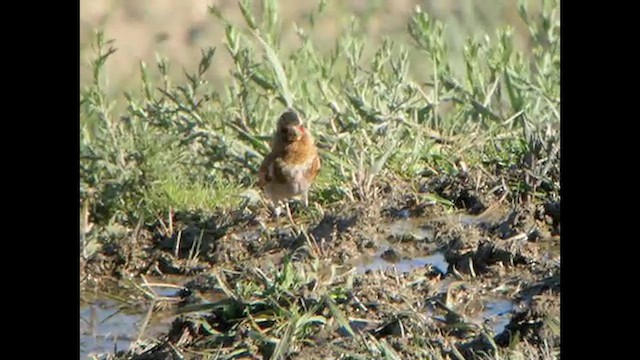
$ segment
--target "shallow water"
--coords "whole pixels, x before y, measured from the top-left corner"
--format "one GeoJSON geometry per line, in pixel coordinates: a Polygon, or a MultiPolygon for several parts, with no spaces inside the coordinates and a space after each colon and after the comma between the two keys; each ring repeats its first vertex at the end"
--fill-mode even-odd
{"type": "MultiPolygon", "coordinates": [[[[495,298],[489,297],[482,300],[482,310],[466,318],[469,323],[473,323],[479,326],[485,326],[491,329],[495,335],[497,335],[504,331],[506,326],[509,324],[515,306],[513,301],[505,298],[495,298]]],[[[432,307],[428,312],[433,318],[444,322],[446,318],[441,313],[436,315],[432,307]]]]}
{"type": "Polygon", "coordinates": [[[401,247],[389,243],[389,241],[393,242],[420,241],[428,242],[432,241],[435,232],[430,228],[424,226],[424,221],[416,219],[401,219],[388,224],[385,232],[381,233],[379,239],[381,240],[376,252],[373,256],[364,256],[356,260],[353,264],[356,268],[357,273],[363,273],[369,270],[376,271],[380,270],[384,271],[395,267],[400,272],[407,272],[416,268],[420,268],[429,264],[433,266],[444,274],[447,273],[448,264],[445,260],[443,252],[424,253],[424,251],[417,253],[408,253],[400,249],[401,247]],[[384,256],[386,251],[390,251],[391,256],[384,256]]]}
{"type": "Polygon", "coordinates": [[[484,311],[482,313],[482,321],[494,331],[494,334],[498,334],[502,332],[510,321],[512,315],[511,312],[514,308],[514,304],[513,301],[506,299],[490,299],[485,305],[484,311]]]}
{"type": "Polygon", "coordinates": [[[356,266],[357,273],[363,273],[369,270],[376,271],[390,269],[394,267],[400,272],[407,272],[413,269],[423,267],[428,264],[432,265],[444,274],[447,272],[448,264],[445,260],[443,252],[436,252],[432,255],[402,259],[396,262],[387,261],[381,257],[382,253],[386,250],[386,247],[383,251],[379,251],[376,256],[367,260],[363,260],[358,264],[356,266]]]}
{"type": "MultiPolygon", "coordinates": [[[[379,246],[374,254],[357,259],[353,263],[357,273],[362,274],[369,270],[382,271],[395,268],[399,272],[407,272],[429,265],[446,275],[449,266],[442,251],[436,251],[435,244],[430,244],[434,236],[433,230],[417,219],[403,219],[388,224],[385,231],[372,235],[379,246]],[[416,252],[401,250],[411,241],[419,242],[423,246],[434,246],[431,252],[420,251],[416,252]]],[[[128,350],[137,337],[145,315],[144,309],[133,310],[113,300],[104,298],[81,304],[80,311],[80,359],[88,359],[93,354],[97,355],[128,350]]],[[[502,333],[511,318],[514,304],[511,300],[490,297],[483,300],[480,310],[467,320],[479,325],[484,324],[496,334],[502,333]]],[[[162,320],[156,319],[154,313],[144,335],[144,339],[166,334],[174,317],[162,320]]],[[[160,297],[174,297],[179,290],[175,287],[167,287],[157,286],[170,280],[146,278],[151,283],[156,283],[152,290],[160,297]]],[[[381,324],[363,319],[351,319],[350,323],[354,331],[370,331],[381,324]]],[[[234,234],[234,236],[245,241],[258,241],[261,235],[259,227],[234,234]]],[[[487,220],[479,216],[461,216],[456,219],[461,225],[474,226],[485,224],[487,220]]],[[[549,249],[547,257],[554,260],[559,257],[559,246],[554,242],[544,243],[549,249]]],[[[191,279],[185,277],[178,277],[170,283],[183,284],[191,279]]],[[[444,287],[450,279],[445,278],[440,285],[444,287]]]]}
{"type": "Polygon", "coordinates": [[[421,241],[422,240],[431,240],[434,235],[434,231],[430,228],[423,226],[424,221],[416,219],[405,219],[393,222],[389,227],[389,234],[392,238],[401,239],[409,239],[421,241]]]}
{"type": "MultiPolygon", "coordinates": [[[[479,325],[483,324],[489,327],[493,331],[494,335],[500,334],[510,322],[514,306],[514,302],[508,299],[500,298],[489,298],[484,304],[484,309],[476,316],[468,320],[479,325]]],[[[381,325],[382,323],[378,321],[372,321],[365,319],[350,319],[349,324],[355,332],[362,332],[371,331],[381,325]]],[[[342,336],[349,336],[349,334],[344,328],[339,328],[338,331],[342,336]]],[[[441,318],[439,315],[435,317],[441,318]]]]}
{"type": "MultiPolygon", "coordinates": [[[[90,356],[129,350],[130,346],[137,338],[146,314],[144,309],[136,309],[107,297],[98,297],[82,303],[80,307],[80,359],[94,359],[90,356]]],[[[167,332],[174,317],[161,316],[156,311],[152,316],[144,334],[144,338],[155,337],[167,332]]],[[[178,291],[175,287],[153,286],[152,288],[156,295],[163,297],[175,297],[178,291]]],[[[154,279],[146,278],[152,283],[154,279]]]]}
{"type": "Polygon", "coordinates": [[[116,302],[111,300],[101,299],[81,306],[80,311],[80,359],[87,359],[91,353],[95,355],[128,349],[131,343],[137,336],[139,329],[144,317],[142,313],[125,313],[116,302]]]}

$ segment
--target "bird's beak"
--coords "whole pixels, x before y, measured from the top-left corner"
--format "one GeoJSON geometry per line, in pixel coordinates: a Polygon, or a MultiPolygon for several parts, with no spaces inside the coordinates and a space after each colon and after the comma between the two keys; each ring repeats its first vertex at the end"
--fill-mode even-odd
{"type": "Polygon", "coordinates": [[[304,131],[304,129],[302,125],[298,126],[295,126],[291,128],[293,129],[295,134],[295,138],[298,139],[303,135],[304,131]]]}

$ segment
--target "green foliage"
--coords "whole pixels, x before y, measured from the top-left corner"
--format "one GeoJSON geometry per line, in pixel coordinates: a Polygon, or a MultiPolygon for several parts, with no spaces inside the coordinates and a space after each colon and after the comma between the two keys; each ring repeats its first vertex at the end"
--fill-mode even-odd
{"type": "MultiPolygon", "coordinates": [[[[460,50],[446,40],[448,25],[418,6],[406,21],[407,43],[385,38],[372,45],[360,18],[352,17],[329,52],[320,51],[312,36],[326,13],[327,2],[321,1],[308,15],[309,27],[294,26],[298,40],[293,47],[282,45],[285,30],[280,21],[278,0],[264,0],[258,16],[250,0],[238,2],[244,24],[234,24],[218,7],[210,6],[211,20],[221,22],[226,30],[223,48],[204,48],[197,69],[184,69],[184,78],[169,77],[170,61],[159,56],[154,67],[140,62],[140,90],[124,94],[126,112],[113,115],[115,100],[107,95],[105,67],[116,48],[101,32],[96,33],[91,66],[94,81],[80,93],[80,200],[104,238],[124,237],[127,228],[172,210],[207,211],[219,208],[229,210],[244,206],[242,195],[255,185],[257,168],[269,150],[269,142],[277,117],[289,106],[301,112],[320,149],[322,168],[310,200],[323,208],[349,201],[355,202],[376,200],[383,180],[404,179],[410,182],[425,175],[456,174],[464,167],[480,167],[524,173],[535,181],[514,181],[506,185],[514,195],[535,195],[541,185],[559,191],[560,53],[558,1],[542,1],[540,14],[533,15],[522,0],[518,12],[529,31],[530,48],[526,53],[514,46],[514,29],[504,28],[467,38],[460,50]],[[230,82],[209,84],[204,77],[222,55],[233,59],[230,82]],[[462,73],[456,73],[452,53],[461,53],[462,73]],[[416,63],[426,70],[426,74],[415,74],[416,63]]],[[[340,327],[367,355],[352,353],[351,358],[401,358],[389,340],[359,333],[347,316],[353,275],[335,275],[335,268],[323,269],[320,260],[296,263],[287,258],[282,265],[266,273],[258,268],[234,270],[234,278],[215,275],[226,298],[212,304],[186,305],[181,312],[210,311],[215,317],[193,316],[194,322],[208,337],[203,348],[218,352],[225,338],[244,330],[260,347],[264,357],[285,359],[324,326],[340,327]]],[[[426,358],[443,358],[425,339],[414,338],[426,358]]],[[[455,203],[436,194],[419,193],[418,199],[451,207],[455,203]]],[[[226,358],[240,357],[256,351],[243,345],[226,354],[226,358]]],[[[381,2],[372,2],[365,17],[382,8],[381,2]]],[[[557,332],[557,319],[549,319],[551,328],[557,332]]],[[[453,346],[451,356],[463,357],[453,346]]]]}
{"type": "Polygon", "coordinates": [[[203,48],[201,61],[194,71],[185,70],[183,80],[168,78],[169,61],[159,57],[156,66],[160,79],[154,83],[147,64],[140,63],[141,85],[139,93],[126,93],[127,112],[116,118],[111,112],[113,101],[104,94],[104,65],[116,48],[98,32],[92,65],[94,82],[81,93],[81,200],[90,202],[92,221],[106,223],[115,219],[129,222],[147,214],[155,214],[171,206],[180,209],[238,206],[238,194],[254,185],[256,170],[268,149],[268,143],[276,119],[287,106],[302,112],[320,147],[323,168],[311,199],[325,205],[340,201],[361,201],[377,196],[378,179],[391,174],[409,179],[429,171],[455,174],[459,159],[471,166],[485,164],[525,166],[543,178],[552,166],[558,153],[560,108],[559,87],[559,21],[557,1],[545,1],[539,16],[532,16],[522,1],[518,11],[529,29],[532,47],[530,56],[513,47],[513,31],[508,28],[468,39],[462,53],[465,73],[460,77],[452,71],[450,51],[445,40],[446,25],[418,7],[408,19],[407,30],[412,42],[399,44],[387,38],[371,50],[357,18],[353,17],[330,52],[320,52],[311,38],[319,18],[326,16],[324,1],[309,14],[309,28],[295,27],[300,46],[286,52],[281,47],[282,32],[277,1],[263,1],[261,16],[255,16],[251,1],[239,2],[245,24],[233,24],[218,7],[210,6],[210,11],[225,27],[225,49],[235,64],[228,84],[208,84],[203,76],[215,62],[220,50],[203,48]],[[417,83],[411,73],[412,61],[422,61],[431,68],[427,83],[417,83]],[[364,56],[365,49],[374,51],[370,59],[364,56]]]}

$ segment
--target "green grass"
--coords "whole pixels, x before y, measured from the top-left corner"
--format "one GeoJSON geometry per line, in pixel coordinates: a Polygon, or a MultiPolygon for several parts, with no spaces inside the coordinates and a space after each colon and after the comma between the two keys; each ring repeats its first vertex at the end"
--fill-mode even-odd
{"type": "MultiPolygon", "coordinates": [[[[456,317],[441,328],[429,321],[421,304],[429,300],[426,294],[410,285],[425,282],[424,277],[418,272],[395,279],[391,273],[368,276],[369,283],[363,282],[354,285],[355,273],[338,271],[333,264],[329,270],[319,259],[308,262],[294,262],[286,257],[282,265],[264,271],[256,267],[244,267],[241,271],[217,269],[207,275],[215,278],[216,288],[226,296],[217,302],[188,305],[177,308],[183,322],[182,327],[198,335],[187,344],[175,343],[170,347],[178,354],[197,354],[207,359],[232,359],[241,354],[267,357],[273,359],[297,358],[319,358],[316,351],[331,352],[333,357],[339,354],[351,359],[399,359],[403,358],[464,359],[462,344],[472,338],[485,338],[491,348],[487,351],[479,350],[473,359],[525,359],[530,358],[557,359],[557,345],[545,343],[559,336],[559,318],[552,316],[545,320],[544,327],[553,333],[548,339],[532,344],[516,335],[508,346],[499,347],[486,328],[450,310],[456,317]],[[379,333],[356,330],[349,324],[358,317],[353,296],[356,291],[362,296],[380,291],[388,286],[401,294],[392,304],[382,300],[368,305],[371,309],[364,313],[375,324],[382,324],[390,329],[385,332],[378,326],[379,333]],[[456,330],[464,331],[467,336],[457,338],[449,333],[456,330]],[[322,341],[321,332],[331,337],[322,341]],[[399,339],[405,340],[397,347],[399,339]],[[388,281],[398,285],[386,285],[388,281]]],[[[145,290],[138,286],[140,292],[153,299],[145,290]]],[[[169,347],[159,341],[158,347],[169,347]]]]}
{"type": "MultiPolygon", "coordinates": [[[[323,51],[313,42],[316,22],[330,16],[322,2],[309,16],[314,19],[306,29],[282,29],[276,1],[265,1],[261,17],[254,14],[248,1],[240,1],[244,23],[232,23],[220,8],[210,7],[212,21],[219,21],[225,28],[225,47],[216,49],[204,48],[199,66],[184,70],[184,78],[172,78],[170,60],[160,57],[154,65],[140,63],[139,90],[126,93],[126,112],[115,114],[119,100],[107,97],[104,66],[118,46],[98,31],[93,47],[93,82],[81,92],[81,202],[88,202],[91,221],[100,224],[116,223],[135,224],[142,215],[146,220],[169,209],[186,210],[232,209],[242,205],[243,194],[254,186],[257,168],[268,149],[268,141],[277,117],[289,105],[302,112],[321,149],[323,168],[310,200],[328,207],[341,201],[364,201],[374,196],[379,179],[392,175],[410,181],[427,170],[432,174],[457,174],[463,161],[467,166],[523,166],[528,155],[542,160],[559,145],[559,9],[556,1],[543,1],[542,11],[530,16],[525,5],[519,7],[521,16],[529,31],[530,52],[519,51],[509,27],[467,39],[460,58],[453,56],[447,35],[455,25],[445,24],[417,7],[407,23],[404,42],[384,38],[380,44],[371,45],[360,21],[354,18],[329,52],[323,51]],[[205,76],[221,51],[233,58],[232,76],[228,83],[208,83],[205,76]],[[280,40],[286,33],[297,31],[298,47],[284,46],[280,40]],[[464,72],[456,71],[455,61],[463,63],[464,72]],[[414,76],[416,66],[428,72],[414,76]]],[[[543,163],[529,168],[542,178],[550,168],[543,163]]]]}
{"type": "MultiPolygon", "coordinates": [[[[381,2],[370,2],[360,18],[354,16],[328,51],[322,42],[323,20],[344,16],[333,2],[320,2],[299,27],[284,27],[277,0],[265,0],[260,11],[250,1],[240,1],[241,22],[228,16],[226,10],[210,7],[211,20],[225,28],[225,46],[202,49],[199,64],[184,69],[179,77],[170,59],[159,55],[155,64],[140,62],[136,89],[120,97],[111,97],[105,67],[117,50],[117,42],[108,41],[108,34],[96,32],[92,48],[91,83],[81,90],[80,125],[80,202],[99,233],[122,235],[143,223],[152,223],[174,212],[207,213],[242,209],[256,203],[256,171],[264,156],[277,118],[289,105],[302,113],[321,150],[322,169],[311,193],[311,216],[318,221],[324,209],[336,210],[346,203],[376,202],[385,183],[402,182],[422,201],[454,207],[453,200],[434,193],[417,193],[423,179],[459,175],[472,168],[482,174],[514,171],[527,176],[505,178],[512,198],[545,198],[545,192],[559,195],[560,83],[559,5],[557,1],[520,2],[518,7],[528,47],[522,47],[522,33],[506,27],[479,33],[480,23],[494,23],[487,1],[461,1],[462,16],[438,20],[438,8],[416,8],[401,29],[387,37],[367,32],[372,22],[385,9],[381,2]],[[232,58],[232,71],[226,82],[208,82],[219,56],[232,58]]],[[[200,332],[194,347],[176,345],[174,350],[207,358],[232,358],[250,354],[270,354],[272,359],[282,359],[301,349],[309,352],[319,330],[340,328],[351,337],[329,346],[350,359],[398,359],[407,354],[435,359],[464,357],[452,344],[430,343],[432,329],[408,300],[376,314],[394,315],[402,331],[412,335],[401,352],[393,342],[399,337],[376,337],[354,330],[349,323],[354,300],[347,300],[354,289],[354,274],[337,274],[336,268],[325,269],[316,255],[306,262],[286,261],[267,272],[251,267],[226,271],[214,268],[218,288],[226,294],[225,300],[195,309],[181,308],[200,332]],[[222,349],[222,343],[238,334],[243,343],[222,349]],[[214,320],[188,311],[207,310],[214,320]]],[[[498,359],[555,358],[556,348],[518,341],[485,357],[498,359]]],[[[308,252],[314,255],[314,243],[307,239],[308,252]]],[[[394,319],[374,319],[393,324],[394,319]]]]}

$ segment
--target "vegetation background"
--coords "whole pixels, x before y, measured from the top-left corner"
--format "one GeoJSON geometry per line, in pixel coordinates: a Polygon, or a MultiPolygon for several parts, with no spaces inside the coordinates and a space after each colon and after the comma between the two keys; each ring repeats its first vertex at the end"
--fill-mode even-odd
{"type": "MultiPolygon", "coordinates": [[[[324,167],[310,193],[310,208],[298,212],[302,233],[343,209],[367,208],[374,217],[383,217],[383,203],[412,201],[446,213],[480,214],[496,203],[514,211],[504,225],[482,230],[493,246],[521,245],[502,251],[512,258],[538,243],[530,239],[560,238],[560,21],[558,0],[456,0],[420,1],[399,0],[347,1],[81,0],[80,141],[81,287],[112,275],[131,281],[160,261],[181,264],[179,219],[196,222],[199,234],[198,251],[188,254],[188,260],[218,266],[227,231],[265,209],[255,188],[256,171],[268,149],[276,118],[289,106],[300,112],[317,141],[324,167]],[[209,218],[217,225],[209,235],[213,254],[199,253],[209,218]],[[161,238],[175,245],[175,253],[162,247],[161,238]]],[[[303,344],[326,318],[280,305],[305,300],[307,286],[319,272],[302,273],[289,261],[272,270],[277,281],[264,290],[253,275],[243,273],[231,287],[241,292],[228,295],[241,307],[257,299],[276,314],[269,338],[242,338],[257,348],[269,343],[275,358],[282,358],[303,344]]],[[[548,334],[527,335],[521,343],[515,336],[504,343],[511,348],[494,354],[518,354],[514,358],[555,358],[559,350],[559,262],[545,261],[542,249],[527,257],[546,265],[525,281],[534,289],[555,289],[538,323],[548,334]]],[[[368,286],[352,289],[350,284],[332,283],[314,290],[329,310],[347,330],[342,311],[352,311],[342,295],[344,290],[366,292],[368,286]]],[[[420,323],[405,354],[442,359],[444,345],[420,343],[433,329],[420,323]]],[[[373,339],[364,345],[374,358],[399,358],[381,342],[373,339]]],[[[483,286],[500,277],[477,276],[472,269],[466,280],[483,286]]],[[[476,237],[461,236],[474,254],[485,254],[476,237]]],[[[233,248],[235,266],[245,267],[236,254],[248,257],[247,249],[233,248]]],[[[458,254],[458,237],[444,244],[449,254],[458,254]]],[[[270,229],[262,228],[259,238],[277,239],[270,229]]],[[[265,252],[259,247],[251,257],[258,263],[265,252]]],[[[332,243],[357,247],[354,238],[332,243]]],[[[520,324],[527,329],[531,316],[525,314],[520,324]]],[[[497,272],[496,259],[483,259],[497,272]]],[[[394,292],[384,282],[382,294],[394,292]]],[[[210,326],[206,319],[196,319],[201,326],[210,326]]],[[[515,268],[529,274],[529,265],[515,268]]],[[[276,243],[278,251],[293,251],[276,243]]],[[[235,240],[231,246],[245,246],[235,240]]]]}
{"type": "Polygon", "coordinates": [[[434,172],[454,170],[461,159],[468,165],[477,162],[477,150],[487,154],[486,141],[502,135],[501,143],[491,149],[508,157],[526,155],[528,146],[547,148],[546,140],[530,138],[535,134],[555,134],[559,126],[559,20],[557,4],[546,1],[322,1],[318,2],[268,1],[130,1],[82,1],[81,6],[81,191],[85,218],[91,215],[91,222],[110,222],[118,216],[123,220],[165,208],[213,207],[240,201],[234,196],[252,186],[254,170],[267,149],[268,138],[279,113],[289,104],[304,111],[326,155],[320,199],[329,202],[353,196],[353,190],[342,185],[353,181],[365,186],[365,172],[385,167],[408,179],[429,168],[434,172]],[[360,154],[378,137],[407,151],[385,154],[382,147],[360,154]],[[515,152],[504,147],[525,145],[515,152]],[[408,131],[414,142],[404,141],[408,131]],[[514,135],[514,126],[519,126],[521,133],[514,135]]]}
{"type": "MultiPolygon", "coordinates": [[[[118,52],[113,55],[105,67],[109,81],[107,88],[110,94],[117,96],[124,90],[134,89],[139,81],[139,60],[153,65],[157,54],[169,58],[173,65],[170,75],[179,76],[183,67],[189,69],[199,63],[201,47],[220,47],[224,40],[224,26],[207,12],[210,5],[217,6],[229,20],[237,24],[242,24],[242,15],[236,0],[185,0],[177,2],[172,0],[80,0],[80,15],[81,85],[88,85],[91,80],[90,62],[92,55],[91,45],[97,29],[102,29],[108,38],[115,40],[118,52]]],[[[407,22],[416,5],[446,25],[445,35],[452,60],[457,63],[458,70],[462,69],[463,64],[461,56],[466,39],[474,34],[492,33],[502,26],[511,25],[514,31],[514,42],[519,50],[531,51],[528,27],[518,14],[517,0],[434,0],[430,1],[412,0],[346,0],[342,1],[326,1],[325,15],[317,20],[314,31],[311,36],[315,45],[322,51],[330,51],[344,28],[349,24],[351,17],[357,17],[361,22],[361,32],[366,34],[368,43],[366,52],[370,55],[385,36],[402,41],[408,41],[407,22]]],[[[295,24],[304,28],[309,26],[309,14],[317,8],[319,2],[309,1],[281,0],[279,4],[279,17],[282,23],[282,49],[289,52],[301,44],[293,29],[295,24]]],[[[221,52],[216,57],[213,68],[207,72],[206,79],[214,82],[228,80],[233,62],[229,55],[221,52]]],[[[542,2],[535,0],[526,2],[531,14],[538,14],[542,2]]],[[[254,1],[255,11],[260,11],[260,1],[254,1]]],[[[412,69],[412,75],[420,75],[419,69],[412,69]]]]}

